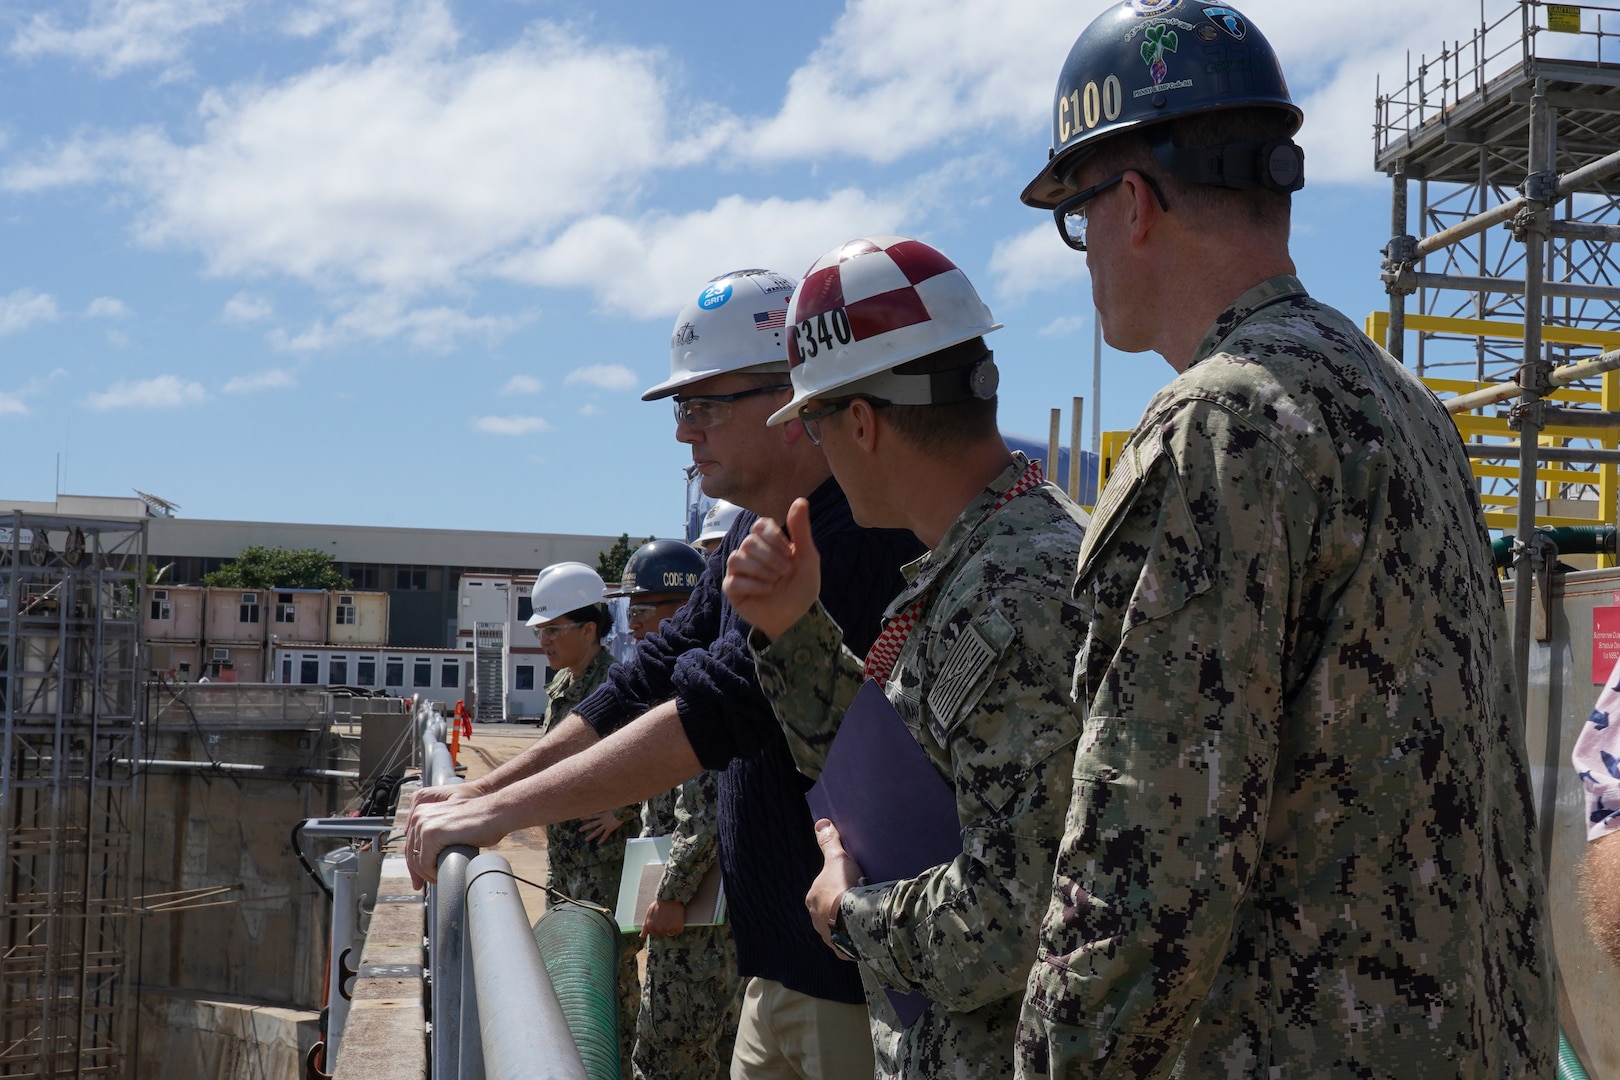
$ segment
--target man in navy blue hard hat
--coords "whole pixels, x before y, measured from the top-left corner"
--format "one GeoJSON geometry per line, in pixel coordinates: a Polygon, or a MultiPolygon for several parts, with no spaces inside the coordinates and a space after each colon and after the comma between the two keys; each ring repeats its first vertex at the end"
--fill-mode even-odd
{"type": "Polygon", "coordinates": [[[1424,385],[1296,279],[1288,245],[1291,197],[1304,183],[1304,155],[1292,137],[1302,121],[1266,37],[1238,8],[1181,0],[1130,0],[1107,9],[1075,41],[1055,90],[1052,155],[1022,194],[1027,205],[1053,212],[1064,242],[1085,253],[1104,338],[1119,351],[1160,353],[1176,374],[1150,403],[1099,499],[1079,557],[1075,598],[1089,610],[1090,630],[1074,665],[1074,694],[1084,710],[1071,803],[1020,1023],[1018,1071],[1024,1077],[1552,1076],[1557,1036],[1544,887],[1502,605],[1470,468],[1454,424],[1424,385]]]}

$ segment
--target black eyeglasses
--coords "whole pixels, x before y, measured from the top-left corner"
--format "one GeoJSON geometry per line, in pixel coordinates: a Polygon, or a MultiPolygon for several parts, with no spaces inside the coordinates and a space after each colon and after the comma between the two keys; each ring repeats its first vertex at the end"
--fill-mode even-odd
{"type": "Polygon", "coordinates": [[[757,395],[791,389],[790,383],[758,387],[732,394],[683,397],[678,396],[673,399],[674,413],[677,423],[701,431],[717,426],[730,418],[732,402],[757,395]]]}
{"type": "MultiPolygon", "coordinates": [[[[820,428],[820,421],[850,406],[856,397],[849,397],[831,403],[813,411],[806,411],[802,405],[797,417],[803,425],[805,433],[811,444],[820,447],[822,443],[822,434],[820,428]]],[[[864,398],[874,408],[888,407],[892,402],[878,398],[864,398]]]]}
{"type": "Polygon", "coordinates": [[[1128,174],[1134,172],[1146,182],[1156,197],[1162,209],[1168,213],[1169,208],[1158,182],[1150,175],[1134,169],[1126,169],[1112,176],[1098,184],[1083,190],[1059,203],[1053,210],[1054,218],[1059,232],[1066,244],[1076,251],[1087,251],[1086,236],[1088,221],[1087,205],[1101,194],[1121,183],[1128,174]]]}

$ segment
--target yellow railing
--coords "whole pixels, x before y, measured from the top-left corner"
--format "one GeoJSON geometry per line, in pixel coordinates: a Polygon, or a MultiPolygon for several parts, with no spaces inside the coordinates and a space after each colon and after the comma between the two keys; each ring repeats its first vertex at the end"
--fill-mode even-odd
{"type": "MultiPolygon", "coordinates": [[[[1537,477],[1549,493],[1566,484],[1594,486],[1598,489],[1597,518],[1578,518],[1561,515],[1537,515],[1537,525],[1586,525],[1616,522],[1616,496],[1620,489],[1620,467],[1605,464],[1585,471],[1551,462],[1538,468],[1537,477]]],[[[1408,314],[1405,327],[1411,331],[1522,341],[1523,323],[1408,314]]],[[[1517,433],[1510,429],[1506,419],[1465,413],[1453,417],[1465,441],[1488,441],[1508,446],[1517,445],[1517,433]]],[[[1591,404],[1605,411],[1620,411],[1620,374],[1611,371],[1602,376],[1600,391],[1565,388],[1550,396],[1562,402],[1591,404]]],[[[1546,325],[1542,329],[1543,341],[1588,346],[1604,351],[1620,348],[1620,332],[1546,325]]],[[[1547,427],[1538,439],[1540,446],[1564,446],[1571,439],[1612,449],[1620,445],[1617,434],[1582,428],[1547,427]]],[[[1517,496],[1482,494],[1486,522],[1489,528],[1512,531],[1517,525],[1517,496]]],[[[1517,466],[1511,462],[1473,461],[1475,478],[1517,480],[1517,466]]],[[[1439,395],[1458,394],[1495,385],[1467,380],[1425,378],[1425,383],[1439,395]]],[[[1381,346],[1387,347],[1389,312],[1377,310],[1366,317],[1365,332],[1381,346]]],[[[1599,561],[1604,567],[1614,564],[1606,555],[1599,561]]]]}
{"type": "MultiPolygon", "coordinates": [[[[1595,486],[1598,491],[1598,517],[1592,518],[1537,514],[1538,526],[1616,524],[1616,497],[1620,490],[1620,467],[1602,464],[1594,471],[1576,469],[1560,463],[1545,463],[1538,469],[1537,480],[1551,492],[1563,485],[1595,486]]],[[[1409,314],[1406,318],[1407,330],[1522,341],[1523,325],[1518,323],[1409,314]]],[[[1504,418],[1466,413],[1452,417],[1465,441],[1487,441],[1513,447],[1518,439],[1504,418]]],[[[1605,411],[1620,411],[1620,372],[1604,373],[1599,391],[1565,387],[1551,396],[1562,402],[1595,405],[1605,411]]],[[[1604,351],[1620,348],[1620,332],[1544,325],[1542,335],[1546,342],[1590,346],[1604,351]]],[[[1577,440],[1611,449],[1620,447],[1620,435],[1585,428],[1546,427],[1539,438],[1539,445],[1555,447],[1577,440]]],[[[1488,528],[1511,531],[1517,527],[1517,495],[1480,494],[1488,528]]],[[[1111,474],[1130,431],[1104,431],[1101,436],[1099,493],[1111,474]]],[[[1471,465],[1477,480],[1518,480],[1516,463],[1474,460],[1471,465]]],[[[1470,380],[1426,378],[1423,382],[1439,395],[1461,394],[1494,385],[1470,380]]],[[[1387,347],[1389,312],[1379,310],[1366,317],[1365,332],[1382,347],[1387,347]]],[[[1599,565],[1612,566],[1615,560],[1605,555],[1599,565]]]]}

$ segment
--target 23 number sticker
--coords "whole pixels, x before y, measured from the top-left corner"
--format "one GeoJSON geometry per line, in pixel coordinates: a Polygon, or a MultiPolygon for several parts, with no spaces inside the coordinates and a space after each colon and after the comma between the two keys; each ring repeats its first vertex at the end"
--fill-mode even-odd
{"type": "Polygon", "coordinates": [[[846,309],[839,307],[800,322],[795,329],[797,347],[801,358],[813,358],[823,350],[830,351],[839,345],[848,345],[853,337],[846,309]]]}

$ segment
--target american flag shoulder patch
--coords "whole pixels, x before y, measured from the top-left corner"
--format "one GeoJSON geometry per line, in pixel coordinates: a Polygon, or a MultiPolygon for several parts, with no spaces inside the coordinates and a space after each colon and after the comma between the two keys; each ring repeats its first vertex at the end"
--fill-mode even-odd
{"type": "Polygon", "coordinates": [[[978,698],[986,675],[1010,643],[1013,629],[998,612],[992,612],[987,625],[976,623],[966,627],[952,645],[948,655],[936,674],[926,699],[929,710],[928,725],[933,736],[942,748],[946,745],[950,731],[978,698]]]}

